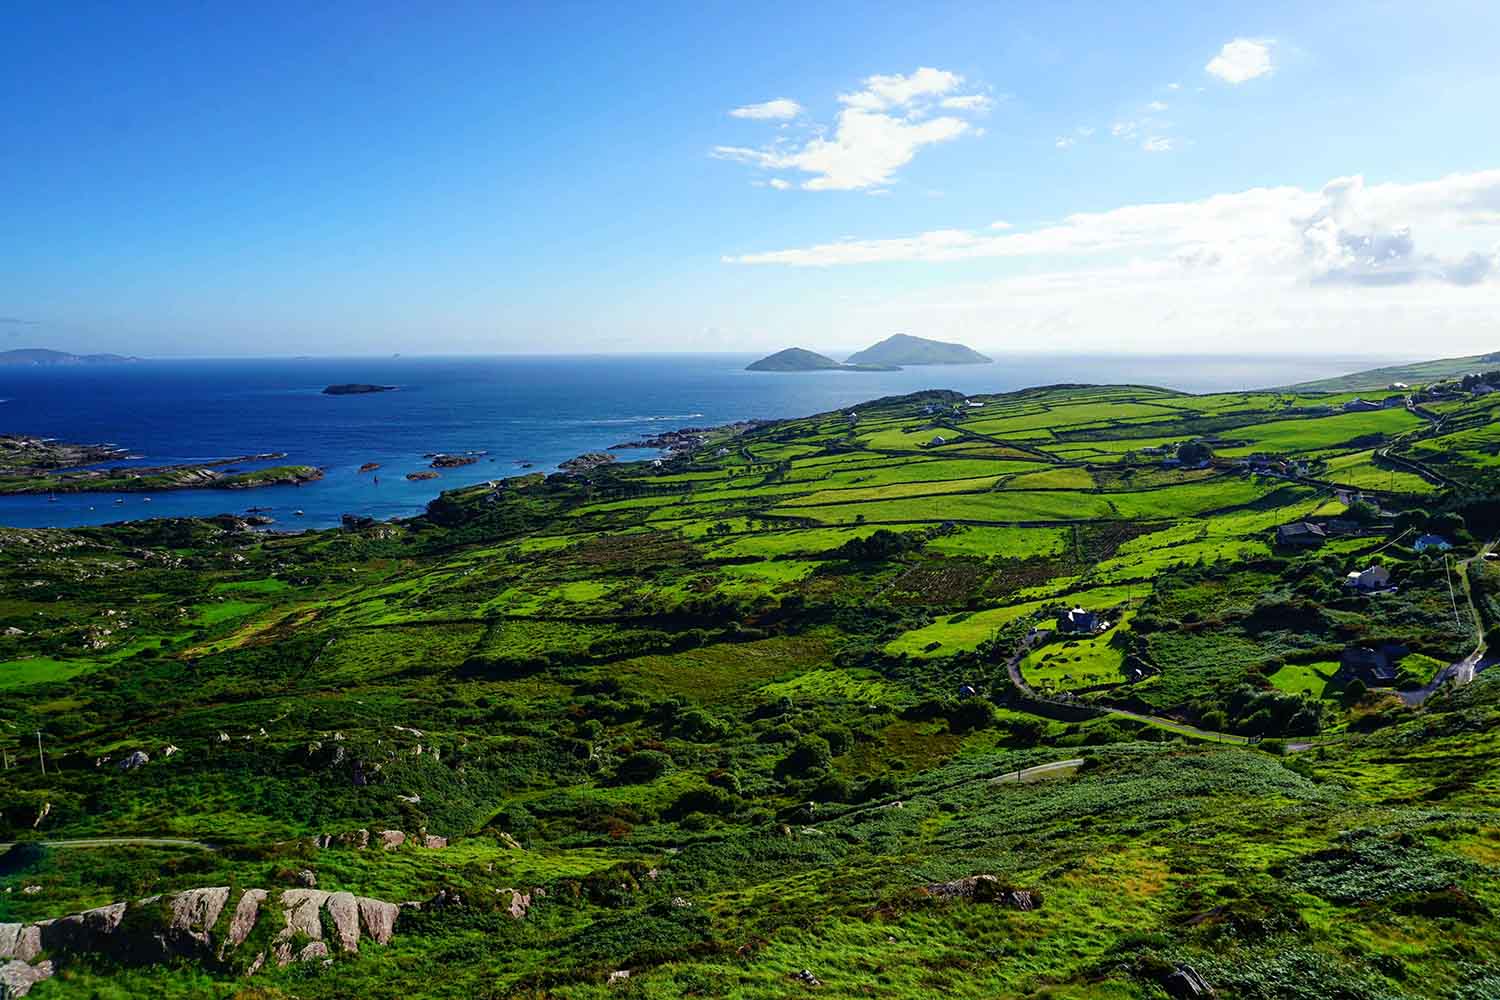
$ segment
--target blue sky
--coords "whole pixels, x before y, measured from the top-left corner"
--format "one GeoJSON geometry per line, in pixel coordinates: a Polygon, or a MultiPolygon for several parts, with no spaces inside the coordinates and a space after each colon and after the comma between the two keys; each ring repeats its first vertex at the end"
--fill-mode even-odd
{"type": "Polygon", "coordinates": [[[897,331],[952,338],[994,350],[1364,350],[1420,356],[1500,348],[1500,130],[1494,129],[1500,6],[1491,2],[1169,5],[1125,12],[1120,4],[891,4],[417,5],[361,4],[39,4],[8,12],[0,39],[0,318],[0,345],[161,354],[516,352],[853,348],[897,331]]]}

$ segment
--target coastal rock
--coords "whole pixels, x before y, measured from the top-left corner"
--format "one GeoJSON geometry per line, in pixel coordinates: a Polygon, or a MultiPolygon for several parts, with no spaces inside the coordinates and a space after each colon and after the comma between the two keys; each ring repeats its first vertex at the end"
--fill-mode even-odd
{"type": "Polygon", "coordinates": [[[558,467],[566,473],[576,475],[586,473],[595,469],[614,462],[615,456],[606,452],[588,452],[574,458],[561,462],[558,467]]]}
{"type": "Polygon", "coordinates": [[[465,466],[477,463],[479,459],[478,456],[465,455],[436,454],[431,461],[431,468],[452,468],[465,466]]]}
{"type": "Polygon", "coordinates": [[[422,471],[405,474],[406,479],[412,481],[424,481],[438,478],[438,473],[433,471],[427,471],[422,471]]]}

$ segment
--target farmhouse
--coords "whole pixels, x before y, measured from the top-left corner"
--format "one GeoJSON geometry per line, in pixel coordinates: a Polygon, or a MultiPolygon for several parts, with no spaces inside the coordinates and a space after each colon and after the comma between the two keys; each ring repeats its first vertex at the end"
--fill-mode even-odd
{"type": "Polygon", "coordinates": [[[940,446],[946,443],[946,439],[942,435],[937,435],[928,444],[929,447],[935,447],[940,446]]]}
{"type": "Polygon", "coordinates": [[[1433,534],[1423,534],[1413,544],[1413,549],[1420,553],[1428,550],[1447,551],[1453,548],[1451,543],[1441,536],[1433,534]]]}
{"type": "Polygon", "coordinates": [[[1405,396],[1397,395],[1385,397],[1381,402],[1381,407],[1385,409],[1404,408],[1406,404],[1405,396]]]}
{"type": "Polygon", "coordinates": [[[1376,411],[1382,408],[1380,404],[1371,402],[1357,397],[1343,404],[1342,408],[1344,412],[1367,412],[1376,411]]]}
{"type": "Polygon", "coordinates": [[[1351,571],[1346,575],[1345,586],[1349,588],[1365,592],[1380,590],[1387,588],[1390,582],[1390,573],[1385,567],[1378,565],[1372,565],[1361,571],[1351,571]]]}
{"type": "Polygon", "coordinates": [[[1407,652],[1405,647],[1393,644],[1384,644],[1378,648],[1364,647],[1348,647],[1341,653],[1340,666],[1333,679],[1337,684],[1346,684],[1357,679],[1369,686],[1389,686],[1395,683],[1397,676],[1397,663],[1407,652]]]}
{"type": "Polygon", "coordinates": [[[1102,620],[1097,613],[1088,611],[1080,607],[1076,607],[1059,616],[1057,624],[1058,633],[1071,634],[1090,634],[1102,631],[1108,628],[1108,623],[1102,620]]]}
{"type": "Polygon", "coordinates": [[[1388,390],[1405,390],[1409,388],[1408,384],[1398,381],[1388,384],[1388,390]]]}
{"type": "Polygon", "coordinates": [[[1322,526],[1308,522],[1300,522],[1279,526],[1276,531],[1276,543],[1281,546],[1294,547],[1312,547],[1321,546],[1326,540],[1326,533],[1322,526]]]}
{"type": "Polygon", "coordinates": [[[1473,396],[1477,397],[1486,396],[1497,391],[1496,388],[1486,383],[1478,383],[1473,387],[1472,392],[1473,396]]]}

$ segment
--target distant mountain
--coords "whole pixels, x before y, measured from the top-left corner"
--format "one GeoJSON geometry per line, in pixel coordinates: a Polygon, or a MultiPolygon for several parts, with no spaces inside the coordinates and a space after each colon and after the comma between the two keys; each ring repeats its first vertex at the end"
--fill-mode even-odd
{"type": "Polygon", "coordinates": [[[772,372],[796,372],[834,370],[847,371],[883,371],[898,370],[896,366],[873,364],[842,364],[826,356],[800,348],[788,348],[749,364],[745,370],[772,372]]]}
{"type": "Polygon", "coordinates": [[[65,364],[120,363],[139,361],[139,358],[114,354],[88,354],[82,355],[47,349],[14,349],[0,352],[0,364],[25,364],[42,365],[65,364]]]}
{"type": "Polygon", "coordinates": [[[932,340],[904,334],[896,334],[848,358],[846,363],[853,365],[885,365],[906,366],[991,363],[991,359],[963,345],[932,340]]]}

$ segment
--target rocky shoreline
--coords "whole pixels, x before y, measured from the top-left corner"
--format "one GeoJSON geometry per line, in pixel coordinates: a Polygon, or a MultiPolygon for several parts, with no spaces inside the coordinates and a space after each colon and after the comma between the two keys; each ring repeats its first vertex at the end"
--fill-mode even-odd
{"type": "Polygon", "coordinates": [[[74,444],[40,438],[0,435],[0,495],[96,492],[143,492],[200,488],[245,489],[274,485],[299,485],[322,478],[323,470],[308,465],[288,465],[248,471],[235,470],[233,466],[278,461],[288,457],[284,452],[262,453],[180,465],[144,466],[100,466],[131,457],[127,450],[111,444],[74,444]]]}

